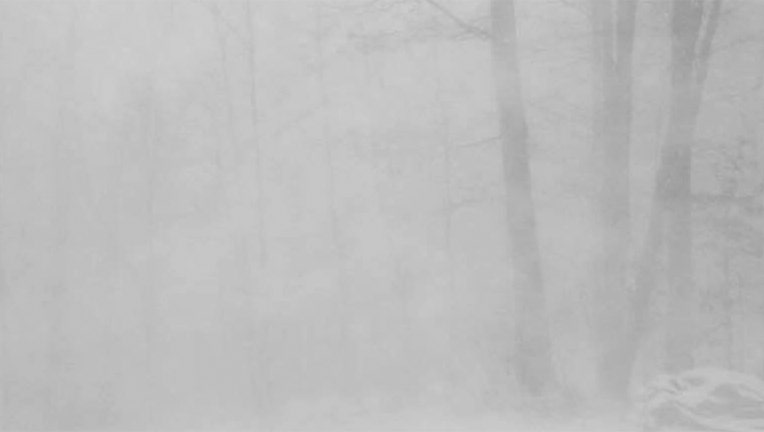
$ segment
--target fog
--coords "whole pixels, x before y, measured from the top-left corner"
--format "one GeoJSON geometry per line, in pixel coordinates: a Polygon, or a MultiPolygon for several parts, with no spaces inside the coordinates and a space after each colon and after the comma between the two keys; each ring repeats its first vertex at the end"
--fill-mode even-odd
{"type": "Polygon", "coordinates": [[[764,378],[764,223],[764,152],[764,3],[756,0],[212,0],[2,1],[0,6],[0,430],[638,430],[640,389],[658,376],[709,366],[764,378]]]}

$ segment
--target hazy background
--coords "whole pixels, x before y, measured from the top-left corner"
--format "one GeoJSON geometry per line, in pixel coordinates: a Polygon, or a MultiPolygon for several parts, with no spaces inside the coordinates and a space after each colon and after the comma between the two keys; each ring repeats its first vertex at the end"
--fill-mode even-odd
{"type": "MultiPolygon", "coordinates": [[[[586,409],[617,396],[602,390],[601,333],[615,318],[602,313],[602,286],[622,296],[615,315],[636,312],[624,297],[640,289],[629,269],[650,245],[650,214],[666,210],[665,250],[646,274],[655,276],[632,370],[625,371],[628,392],[666,369],[664,346],[680,316],[693,362],[764,375],[764,326],[761,139],[764,123],[764,1],[723,0],[702,86],[697,119],[681,121],[671,107],[684,104],[678,74],[675,2],[643,0],[637,4],[630,72],[617,68],[612,100],[597,95],[608,83],[594,10],[598,0],[490,0],[266,1],[82,1],[0,1],[0,419],[3,430],[231,430],[235,429],[472,430],[550,420],[564,424],[593,415],[586,409]],[[653,191],[673,123],[691,129],[691,189],[660,203],[653,191]],[[502,128],[501,61],[495,62],[500,3],[514,3],[516,24],[503,20],[517,43],[504,46],[517,60],[512,118],[526,117],[527,141],[502,128]],[[515,364],[525,354],[517,336],[524,308],[537,328],[548,328],[548,387],[525,389],[515,364]],[[524,211],[535,216],[536,227],[522,243],[512,233],[515,193],[502,148],[526,148],[533,202],[524,211]],[[541,283],[530,287],[543,301],[526,310],[513,254],[538,241],[541,283]],[[691,290],[672,291],[672,270],[683,256],[690,256],[691,290]],[[629,224],[618,222],[619,235],[601,217],[618,197],[625,198],[629,224]],[[607,133],[608,100],[624,109],[632,124],[607,133]],[[621,279],[607,279],[607,256],[620,256],[621,279]],[[620,168],[608,171],[607,145],[621,148],[620,168]],[[601,196],[616,177],[631,195],[601,196]],[[674,202],[691,202],[688,219],[674,218],[674,202]],[[687,235],[675,230],[692,222],[687,235]],[[535,413],[540,396],[546,411],[535,413]]],[[[714,0],[700,1],[706,32],[714,0]]],[[[698,68],[702,54],[683,63],[698,68]]],[[[634,2],[598,2],[603,7],[634,2]]]]}

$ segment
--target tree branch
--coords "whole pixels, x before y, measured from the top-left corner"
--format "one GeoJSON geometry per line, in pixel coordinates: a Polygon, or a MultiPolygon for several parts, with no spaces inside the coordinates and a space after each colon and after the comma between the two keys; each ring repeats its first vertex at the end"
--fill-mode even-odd
{"type": "Polygon", "coordinates": [[[234,25],[229,20],[224,17],[217,4],[204,0],[197,0],[197,3],[204,8],[217,20],[224,25],[229,32],[239,41],[248,52],[254,50],[252,42],[242,35],[234,25]]]}
{"type": "Polygon", "coordinates": [[[708,62],[711,52],[711,47],[719,22],[722,0],[712,0],[711,7],[706,20],[705,30],[702,35],[699,44],[697,55],[697,61],[696,84],[700,90],[703,88],[707,76],[708,66],[708,62]]]}
{"type": "Polygon", "coordinates": [[[495,142],[499,140],[500,136],[494,136],[486,138],[466,143],[453,145],[452,147],[456,149],[461,149],[474,147],[495,142]]]}
{"type": "Polygon", "coordinates": [[[481,28],[475,26],[469,23],[456,15],[448,9],[443,6],[437,2],[433,0],[423,0],[427,3],[438,10],[449,18],[458,25],[470,33],[485,39],[492,39],[493,35],[489,32],[481,28]]]}

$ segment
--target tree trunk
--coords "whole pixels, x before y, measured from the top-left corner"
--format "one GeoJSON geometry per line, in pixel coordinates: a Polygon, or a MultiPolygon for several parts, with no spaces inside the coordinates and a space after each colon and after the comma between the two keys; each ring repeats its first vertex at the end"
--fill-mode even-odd
{"type": "Polygon", "coordinates": [[[493,36],[491,45],[494,77],[506,191],[507,219],[510,252],[514,273],[514,288],[516,296],[515,321],[515,346],[514,365],[516,377],[521,385],[531,394],[538,395],[549,391],[555,381],[551,359],[551,347],[546,318],[545,299],[536,226],[536,217],[532,196],[527,137],[527,130],[517,55],[515,14],[513,0],[492,0],[491,7],[493,36]]]}
{"type": "Polygon", "coordinates": [[[636,2],[629,0],[620,0],[615,3],[604,0],[591,0],[594,38],[594,67],[601,69],[595,74],[602,79],[601,88],[595,89],[595,153],[599,162],[602,185],[599,197],[599,222],[602,229],[601,236],[600,279],[595,281],[594,310],[598,345],[597,360],[598,387],[603,396],[626,399],[631,371],[624,359],[624,337],[626,326],[624,315],[627,304],[626,272],[630,247],[630,146],[632,115],[632,57],[635,28],[636,2]]]}
{"type": "Polygon", "coordinates": [[[694,69],[696,58],[696,46],[699,39],[703,17],[703,2],[676,0],[673,4],[671,23],[671,93],[669,125],[664,150],[664,169],[668,171],[661,186],[661,206],[666,213],[667,235],[667,281],[669,293],[669,323],[666,342],[666,368],[670,371],[678,371],[693,367],[692,353],[693,347],[691,293],[693,286],[691,189],[692,144],[700,97],[699,91],[694,84],[694,69]]]}
{"type": "MultiPolygon", "coordinates": [[[[0,430],[7,430],[8,419],[10,393],[9,386],[11,376],[10,373],[11,362],[9,357],[11,352],[8,341],[10,335],[9,330],[8,309],[8,304],[10,297],[5,271],[5,254],[7,248],[4,241],[4,237],[0,232],[0,430]]],[[[5,227],[8,226],[3,223],[3,202],[4,194],[0,193],[0,226],[5,227]]],[[[0,162],[0,175],[6,171],[2,169],[2,162],[0,162]]],[[[4,149],[3,145],[0,149],[4,149]]]]}
{"type": "MultiPolygon", "coordinates": [[[[250,116],[252,131],[252,147],[255,154],[256,164],[256,177],[257,205],[256,219],[259,248],[259,263],[263,271],[268,257],[267,229],[265,216],[266,208],[264,161],[262,148],[258,133],[259,128],[257,94],[256,67],[256,51],[255,18],[250,1],[245,1],[245,7],[247,36],[249,43],[247,47],[247,63],[250,82],[249,92],[250,116]]],[[[239,152],[239,156],[244,154],[243,148],[239,152]]]]}
{"type": "Polygon", "coordinates": [[[141,163],[144,169],[144,180],[145,206],[143,215],[144,231],[144,240],[147,250],[147,255],[144,268],[141,295],[141,309],[143,316],[145,355],[146,402],[148,400],[147,425],[153,424],[156,400],[158,400],[156,379],[158,341],[158,292],[157,269],[155,246],[157,230],[157,218],[156,211],[159,168],[157,162],[157,149],[159,145],[158,126],[159,116],[156,99],[154,79],[153,73],[145,83],[145,92],[142,96],[141,107],[144,111],[141,118],[143,154],[141,163]]]}
{"type": "Polygon", "coordinates": [[[634,362],[647,319],[649,299],[655,284],[659,263],[657,255],[663,240],[667,256],[666,274],[669,296],[669,320],[666,344],[666,369],[670,371],[682,370],[691,367],[693,346],[691,297],[693,268],[692,262],[691,155],[694,132],[706,77],[711,45],[717,29],[721,7],[721,0],[674,0],[671,21],[671,84],[669,124],[656,177],[653,207],[645,243],[636,268],[634,291],[632,295],[632,318],[627,340],[629,345],[628,362],[634,362]]]}
{"type": "Polygon", "coordinates": [[[337,180],[336,151],[331,121],[329,93],[326,80],[327,64],[325,57],[325,37],[324,33],[327,29],[324,16],[326,12],[324,4],[320,3],[314,5],[316,53],[317,57],[317,75],[321,112],[321,126],[320,138],[322,142],[325,180],[328,223],[330,242],[340,301],[338,305],[337,349],[342,353],[343,362],[339,366],[337,383],[347,396],[353,398],[358,398],[359,368],[358,364],[359,352],[358,343],[352,332],[352,328],[355,317],[353,311],[353,291],[350,286],[346,259],[348,255],[341,224],[341,205],[337,192],[337,180]]]}

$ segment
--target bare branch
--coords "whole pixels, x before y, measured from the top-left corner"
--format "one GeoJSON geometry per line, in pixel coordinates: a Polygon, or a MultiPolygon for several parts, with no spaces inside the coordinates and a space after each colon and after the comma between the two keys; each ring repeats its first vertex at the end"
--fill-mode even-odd
{"type": "Polygon", "coordinates": [[[486,138],[462,144],[457,144],[453,146],[456,149],[462,149],[479,146],[484,144],[488,144],[496,142],[499,140],[500,136],[494,136],[486,138]]]}
{"type": "Polygon", "coordinates": [[[252,42],[242,35],[239,31],[229,20],[225,18],[216,4],[205,0],[197,0],[197,3],[201,5],[203,8],[207,9],[214,18],[224,25],[229,32],[240,42],[247,51],[253,51],[254,49],[252,42]]]}
{"type": "Polygon", "coordinates": [[[481,28],[475,26],[469,23],[456,15],[448,9],[443,6],[437,2],[433,0],[423,0],[432,6],[448,17],[458,25],[470,33],[476,35],[485,39],[492,39],[493,35],[489,32],[481,28]]]}
{"type": "Polygon", "coordinates": [[[705,30],[699,43],[697,58],[697,63],[696,84],[699,88],[703,88],[707,76],[708,66],[708,61],[710,56],[712,43],[718,26],[722,0],[712,0],[709,12],[707,16],[705,30]]]}
{"type": "Polygon", "coordinates": [[[487,195],[468,197],[457,201],[453,201],[445,206],[442,210],[452,215],[462,210],[487,205],[492,205],[502,203],[504,199],[504,195],[497,196],[487,195]]]}

